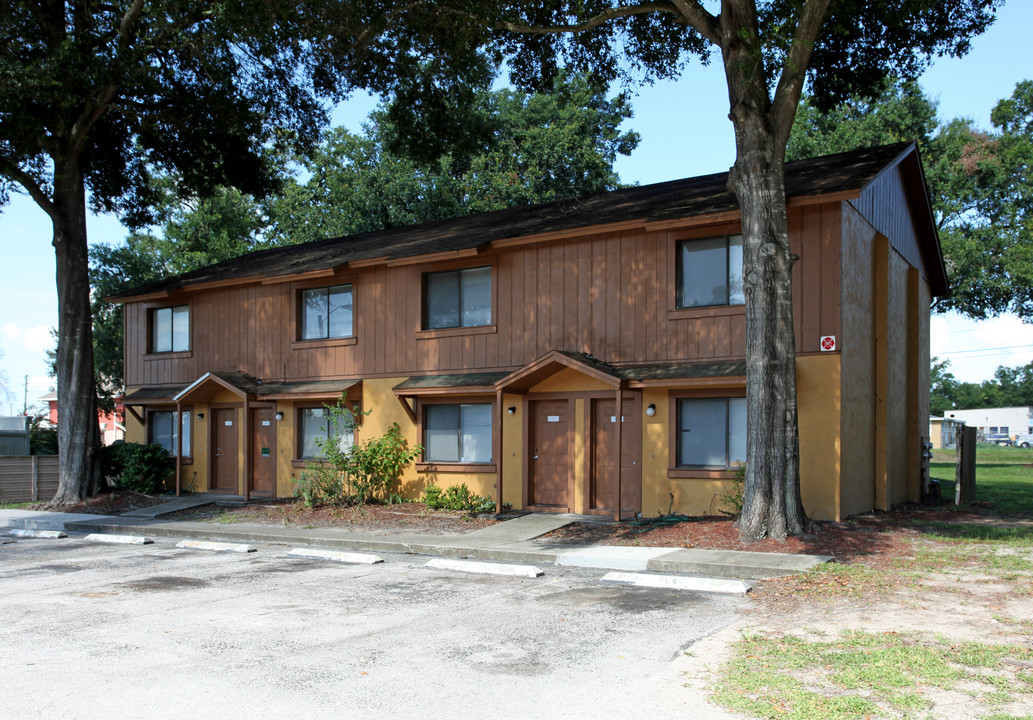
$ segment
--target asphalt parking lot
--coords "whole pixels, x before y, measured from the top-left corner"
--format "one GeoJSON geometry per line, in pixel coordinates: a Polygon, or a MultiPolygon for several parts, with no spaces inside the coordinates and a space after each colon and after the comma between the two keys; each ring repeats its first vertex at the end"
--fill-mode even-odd
{"type": "Polygon", "coordinates": [[[623,718],[701,718],[698,700],[687,696],[674,660],[695,642],[733,622],[742,597],[620,586],[599,581],[604,572],[545,565],[545,575],[534,579],[461,574],[424,567],[430,557],[386,554],[384,564],[357,566],[286,557],[287,546],[263,545],[248,555],[177,549],[172,539],[145,546],[107,545],[74,537],[58,540],[20,539],[0,547],[0,718],[399,718],[573,718],[616,715],[623,718]]]}

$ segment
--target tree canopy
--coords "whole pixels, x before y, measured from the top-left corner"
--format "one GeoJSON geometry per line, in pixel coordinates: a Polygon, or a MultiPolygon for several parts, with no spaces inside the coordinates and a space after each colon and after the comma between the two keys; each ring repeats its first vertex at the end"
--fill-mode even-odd
{"type": "Polygon", "coordinates": [[[123,290],[233,257],[261,247],[298,243],[615,189],[620,181],[612,166],[619,155],[629,155],[638,143],[638,134],[620,128],[632,115],[626,96],[608,97],[583,77],[559,77],[550,92],[531,94],[511,89],[479,91],[468,109],[471,115],[467,125],[484,129],[476,144],[471,140],[440,157],[426,161],[409,155],[404,144],[397,143],[390,117],[393,103],[387,103],[372,114],[360,135],[335,127],[309,155],[277,160],[279,190],[260,200],[232,188],[219,187],[209,197],[180,198],[175,180],[166,176],[152,179],[154,226],[131,234],[123,243],[90,247],[94,346],[98,394],[103,406],[109,408],[124,386],[122,306],[107,303],[103,299],[123,290]]]}
{"type": "Polygon", "coordinates": [[[991,379],[979,383],[959,382],[949,370],[950,360],[941,361],[933,357],[930,374],[931,384],[931,413],[935,416],[943,416],[946,411],[953,409],[962,409],[1033,406],[1033,363],[1013,367],[999,366],[991,379]]]}

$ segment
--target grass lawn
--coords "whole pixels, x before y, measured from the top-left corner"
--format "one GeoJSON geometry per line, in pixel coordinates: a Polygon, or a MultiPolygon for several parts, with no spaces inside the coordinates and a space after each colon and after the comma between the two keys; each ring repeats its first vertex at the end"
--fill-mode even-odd
{"type": "MultiPolygon", "coordinates": [[[[880,533],[911,543],[909,552],[894,558],[858,557],[843,564],[829,564],[789,581],[761,604],[770,603],[765,624],[757,625],[731,646],[730,658],[710,681],[711,701],[744,717],[831,720],[874,718],[978,718],[982,720],[1033,720],[1033,484],[1033,449],[988,446],[977,449],[977,490],[972,506],[957,513],[952,502],[932,512],[894,514],[880,533]]],[[[941,481],[942,498],[954,499],[954,451],[935,451],[930,473],[941,481]]]]}

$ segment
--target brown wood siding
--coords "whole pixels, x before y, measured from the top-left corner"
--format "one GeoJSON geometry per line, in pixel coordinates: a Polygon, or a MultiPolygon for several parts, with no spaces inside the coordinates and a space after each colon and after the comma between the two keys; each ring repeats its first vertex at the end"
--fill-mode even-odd
{"type": "Polygon", "coordinates": [[[16,503],[40,501],[47,501],[53,498],[57,491],[59,482],[59,456],[5,456],[0,458],[0,503],[16,503]],[[32,479],[34,460],[37,474],[35,492],[32,479]]]}
{"type": "Polygon", "coordinates": [[[913,267],[917,268],[924,278],[929,278],[922,257],[917,234],[907,198],[906,189],[900,167],[896,166],[882,173],[862,192],[859,198],[850,202],[873,227],[889,239],[893,248],[913,267]]]}
{"type": "MultiPolygon", "coordinates": [[[[242,370],[264,380],[376,377],[516,369],[555,349],[592,353],[606,362],[624,364],[741,359],[745,352],[745,320],[742,306],[674,309],[674,247],[685,232],[628,230],[502,248],[474,258],[423,265],[379,266],[359,269],[344,279],[328,276],[323,285],[352,282],[354,294],[354,341],[298,341],[294,339],[297,283],[233,286],[184,294],[164,304],[188,302],[191,309],[191,352],[165,356],[146,353],[148,309],[156,303],[131,303],[126,306],[126,381],[128,386],[188,384],[209,371],[242,370]],[[492,265],[492,325],[484,328],[422,331],[423,272],[492,265]]],[[[794,208],[789,214],[793,250],[800,258],[794,268],[794,302],[796,310],[798,352],[818,352],[820,335],[840,335],[840,205],[832,203],[794,208]]],[[[729,226],[693,230],[691,237],[724,234],[729,226]]]]}

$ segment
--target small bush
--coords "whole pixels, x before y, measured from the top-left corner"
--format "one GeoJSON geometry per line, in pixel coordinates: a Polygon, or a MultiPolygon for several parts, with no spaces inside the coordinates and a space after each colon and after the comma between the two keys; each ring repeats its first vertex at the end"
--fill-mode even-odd
{"type": "Polygon", "coordinates": [[[457,486],[453,486],[443,490],[435,485],[428,485],[424,492],[424,502],[430,509],[443,509],[460,511],[472,514],[495,511],[495,503],[493,499],[479,496],[469,490],[465,483],[457,486]]]}
{"type": "Polygon", "coordinates": [[[737,518],[742,513],[746,467],[744,464],[740,464],[737,468],[728,488],[719,497],[724,506],[722,512],[737,518]]]}
{"type": "Polygon", "coordinates": [[[129,443],[121,442],[102,448],[101,455],[103,473],[110,483],[119,488],[146,494],[160,494],[164,489],[165,482],[171,472],[170,455],[161,445],[129,443]]]}

